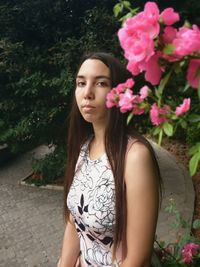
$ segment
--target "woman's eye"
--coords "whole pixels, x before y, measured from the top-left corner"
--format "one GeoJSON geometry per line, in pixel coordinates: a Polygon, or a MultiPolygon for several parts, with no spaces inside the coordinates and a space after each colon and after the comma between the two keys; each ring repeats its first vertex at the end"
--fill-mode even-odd
{"type": "Polygon", "coordinates": [[[105,82],[101,81],[102,82],[98,82],[97,85],[103,87],[105,87],[109,85],[105,82]]]}
{"type": "Polygon", "coordinates": [[[78,87],[82,87],[85,86],[85,82],[81,81],[78,81],[77,84],[78,87]]]}

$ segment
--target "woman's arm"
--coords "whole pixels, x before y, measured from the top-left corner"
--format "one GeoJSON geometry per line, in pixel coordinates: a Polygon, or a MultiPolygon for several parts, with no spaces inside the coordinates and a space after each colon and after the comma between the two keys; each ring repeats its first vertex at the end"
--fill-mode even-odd
{"type": "Polygon", "coordinates": [[[57,267],[74,267],[77,260],[78,256],[80,252],[80,241],[76,230],[73,221],[72,217],[70,214],[70,219],[66,226],[66,227],[63,240],[62,250],[60,259],[58,264],[57,267]]]}
{"type": "Polygon", "coordinates": [[[126,239],[127,253],[121,267],[150,267],[151,257],[157,221],[159,202],[159,188],[155,170],[149,150],[142,144],[137,142],[133,144],[128,153],[127,156],[125,168],[125,176],[127,200],[127,223],[126,230],[127,228],[126,239]]]}

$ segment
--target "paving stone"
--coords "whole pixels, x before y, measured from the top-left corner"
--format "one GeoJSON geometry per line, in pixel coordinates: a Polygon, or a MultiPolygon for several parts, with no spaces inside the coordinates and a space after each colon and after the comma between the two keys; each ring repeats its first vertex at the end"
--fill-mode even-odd
{"type": "MultiPolygon", "coordinates": [[[[63,192],[19,185],[20,179],[31,173],[31,165],[30,163],[32,156],[38,154],[38,158],[49,150],[43,147],[23,155],[0,169],[0,267],[55,267],[60,254],[65,222],[64,222],[62,213],[63,201],[63,192]]],[[[187,173],[168,152],[158,147],[154,144],[155,151],[158,158],[165,187],[161,209],[159,216],[157,231],[158,240],[164,240],[169,243],[176,239],[176,232],[171,230],[170,224],[173,222],[173,217],[163,211],[169,202],[169,199],[173,197],[181,213],[191,222],[194,204],[194,192],[191,179],[187,173]]]]}

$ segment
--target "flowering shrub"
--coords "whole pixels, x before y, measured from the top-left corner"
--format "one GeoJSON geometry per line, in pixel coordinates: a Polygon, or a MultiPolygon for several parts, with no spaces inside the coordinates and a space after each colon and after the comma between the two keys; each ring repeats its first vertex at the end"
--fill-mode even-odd
{"type": "MultiPolygon", "coordinates": [[[[175,221],[172,226],[176,231],[176,241],[167,245],[163,242],[156,241],[155,248],[155,254],[153,258],[153,266],[158,267],[185,267],[189,266],[198,267],[200,266],[200,241],[192,235],[188,229],[190,229],[190,223],[184,220],[177,209],[174,200],[170,198],[170,202],[166,210],[169,213],[173,216],[175,216],[175,221]]],[[[191,228],[196,229],[200,227],[200,220],[195,220],[191,228]]]]}
{"type": "MultiPolygon", "coordinates": [[[[196,25],[184,25],[178,29],[173,26],[180,18],[178,13],[172,8],[166,8],[161,12],[155,2],[147,2],[144,7],[143,11],[137,13],[138,9],[132,9],[129,1],[120,1],[114,8],[115,15],[119,15],[120,11],[125,7],[130,11],[123,19],[123,23],[122,27],[118,32],[119,43],[124,51],[124,56],[127,61],[127,69],[135,76],[139,75],[144,75],[145,84],[139,89],[136,83],[133,79],[129,79],[124,83],[119,85],[111,90],[107,96],[107,108],[118,107],[122,113],[129,112],[128,124],[134,115],[149,114],[150,120],[153,126],[152,134],[158,137],[158,142],[160,145],[164,134],[170,137],[174,135],[178,127],[185,129],[192,123],[198,124],[196,129],[200,129],[200,108],[199,101],[193,105],[191,96],[200,100],[200,28],[196,25]],[[178,76],[184,77],[181,82],[176,84],[176,94],[169,89],[175,81],[176,82],[178,76]],[[183,80],[186,80],[186,84],[183,84],[183,80]]],[[[194,175],[197,170],[198,164],[200,160],[200,143],[198,142],[191,147],[190,154],[192,157],[189,164],[190,174],[194,175]]]]}

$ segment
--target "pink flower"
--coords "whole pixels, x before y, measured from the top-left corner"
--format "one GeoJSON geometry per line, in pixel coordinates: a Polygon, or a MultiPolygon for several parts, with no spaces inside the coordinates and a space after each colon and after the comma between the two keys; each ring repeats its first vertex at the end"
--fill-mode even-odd
{"type": "Polygon", "coordinates": [[[154,45],[153,41],[150,37],[146,32],[136,31],[134,35],[125,39],[122,38],[123,34],[123,29],[120,29],[118,34],[121,45],[125,51],[125,53],[124,55],[129,61],[140,62],[144,60],[147,61],[154,53],[154,45]]]}
{"type": "Polygon", "coordinates": [[[187,74],[187,79],[192,88],[198,88],[198,85],[200,81],[200,59],[191,59],[189,63],[187,74]]]}
{"type": "Polygon", "coordinates": [[[145,108],[143,108],[137,105],[134,105],[133,108],[132,113],[135,115],[140,115],[144,113],[145,112],[145,108]]]}
{"type": "Polygon", "coordinates": [[[178,21],[179,21],[180,18],[178,13],[174,12],[174,9],[172,8],[166,8],[161,14],[160,16],[163,21],[164,24],[169,26],[173,24],[178,21]]]}
{"type": "Polygon", "coordinates": [[[183,259],[184,263],[188,264],[191,263],[192,263],[193,259],[193,255],[197,255],[198,253],[198,251],[200,247],[199,245],[192,242],[187,244],[186,244],[183,248],[181,252],[183,259]]]}
{"type": "Polygon", "coordinates": [[[162,36],[162,38],[163,42],[169,44],[167,43],[172,43],[172,42],[176,36],[177,30],[174,28],[170,26],[166,26],[168,27],[165,27],[164,32],[162,36]]]}
{"type": "Polygon", "coordinates": [[[152,2],[148,2],[145,4],[144,11],[139,13],[133,17],[127,19],[123,26],[124,29],[129,36],[132,35],[134,35],[135,32],[146,32],[152,39],[158,36],[160,30],[159,21],[159,10],[156,4],[152,2]]]}
{"type": "Polygon", "coordinates": [[[154,40],[158,35],[160,31],[159,18],[159,10],[157,5],[153,2],[147,2],[144,7],[144,11],[139,13],[135,16],[126,20],[122,28],[118,31],[118,35],[121,46],[124,50],[124,55],[128,62],[127,68],[133,75],[137,75],[143,71],[147,71],[148,72],[146,75],[149,82],[153,81],[152,84],[157,84],[160,78],[157,76],[161,76],[161,72],[158,65],[152,57],[153,57],[155,53],[154,40]],[[155,77],[150,77],[153,72],[149,72],[149,64],[147,63],[151,60],[151,58],[153,62],[154,70],[155,77]]]}
{"type": "Polygon", "coordinates": [[[160,30],[159,21],[159,10],[156,4],[152,2],[148,2],[145,6],[144,11],[139,13],[135,16],[131,18],[127,19],[122,28],[118,31],[118,35],[121,46],[124,50],[124,54],[127,59],[131,62],[133,73],[135,76],[135,73],[139,74],[141,70],[140,71],[140,66],[136,66],[141,62],[145,62],[149,60],[154,53],[154,44],[153,39],[158,36],[160,30]]]}
{"type": "Polygon", "coordinates": [[[160,81],[162,73],[162,71],[161,67],[158,62],[158,55],[153,55],[150,60],[145,64],[144,68],[146,71],[145,76],[145,80],[150,82],[153,85],[157,85],[160,81]]]}
{"type": "Polygon", "coordinates": [[[143,86],[140,90],[139,94],[140,94],[141,99],[145,99],[148,95],[150,91],[150,90],[148,86],[143,86]]]}
{"type": "Polygon", "coordinates": [[[154,103],[151,107],[150,114],[150,118],[153,125],[159,125],[167,121],[168,121],[167,116],[167,115],[170,111],[170,107],[166,105],[161,108],[158,107],[156,103],[154,103]]]}
{"type": "Polygon", "coordinates": [[[119,102],[121,98],[121,95],[129,88],[131,89],[134,85],[134,80],[130,78],[125,81],[127,82],[121,83],[119,84],[108,93],[106,97],[106,106],[109,108],[111,108],[115,106],[117,107],[119,106],[119,102]]]}
{"type": "Polygon", "coordinates": [[[124,113],[132,109],[133,107],[133,94],[132,90],[128,89],[124,92],[126,93],[120,94],[120,97],[119,104],[120,110],[123,114],[124,113]]]}
{"type": "Polygon", "coordinates": [[[160,12],[156,3],[154,2],[147,2],[144,7],[144,11],[147,16],[149,16],[149,18],[151,18],[155,21],[157,21],[159,18],[159,12],[160,12]]]}
{"type": "Polygon", "coordinates": [[[149,82],[153,85],[157,85],[160,81],[162,73],[162,69],[158,62],[159,57],[157,56],[159,55],[154,55],[146,62],[137,63],[133,61],[129,61],[127,68],[133,75],[138,75],[140,72],[145,71],[146,71],[145,76],[145,80],[149,82]]]}
{"type": "Polygon", "coordinates": [[[106,97],[106,106],[109,108],[114,107],[112,106],[117,106],[118,104],[118,98],[115,90],[111,90],[110,93],[109,91],[106,97]]]}
{"type": "Polygon", "coordinates": [[[115,88],[111,89],[115,91],[116,91],[117,95],[118,94],[125,92],[125,91],[128,87],[130,89],[134,86],[134,82],[135,83],[133,79],[130,78],[126,80],[126,82],[118,84],[115,88]]]}
{"type": "Polygon", "coordinates": [[[176,111],[175,112],[177,116],[178,116],[186,112],[190,109],[190,105],[191,101],[190,98],[185,98],[183,101],[183,102],[180,106],[176,107],[176,111]]]}
{"type": "Polygon", "coordinates": [[[129,78],[129,80],[128,78],[124,84],[123,82],[124,87],[129,88],[131,89],[134,85],[134,83],[135,83],[133,79],[129,78]]]}
{"type": "Polygon", "coordinates": [[[138,75],[142,70],[140,68],[138,63],[133,61],[129,61],[127,65],[127,69],[134,75],[138,75]]]}
{"type": "Polygon", "coordinates": [[[199,28],[195,25],[193,25],[192,29],[190,29],[186,27],[181,27],[177,33],[175,38],[172,43],[175,47],[174,55],[183,56],[189,55],[195,52],[200,52],[200,32],[199,28]]]}

